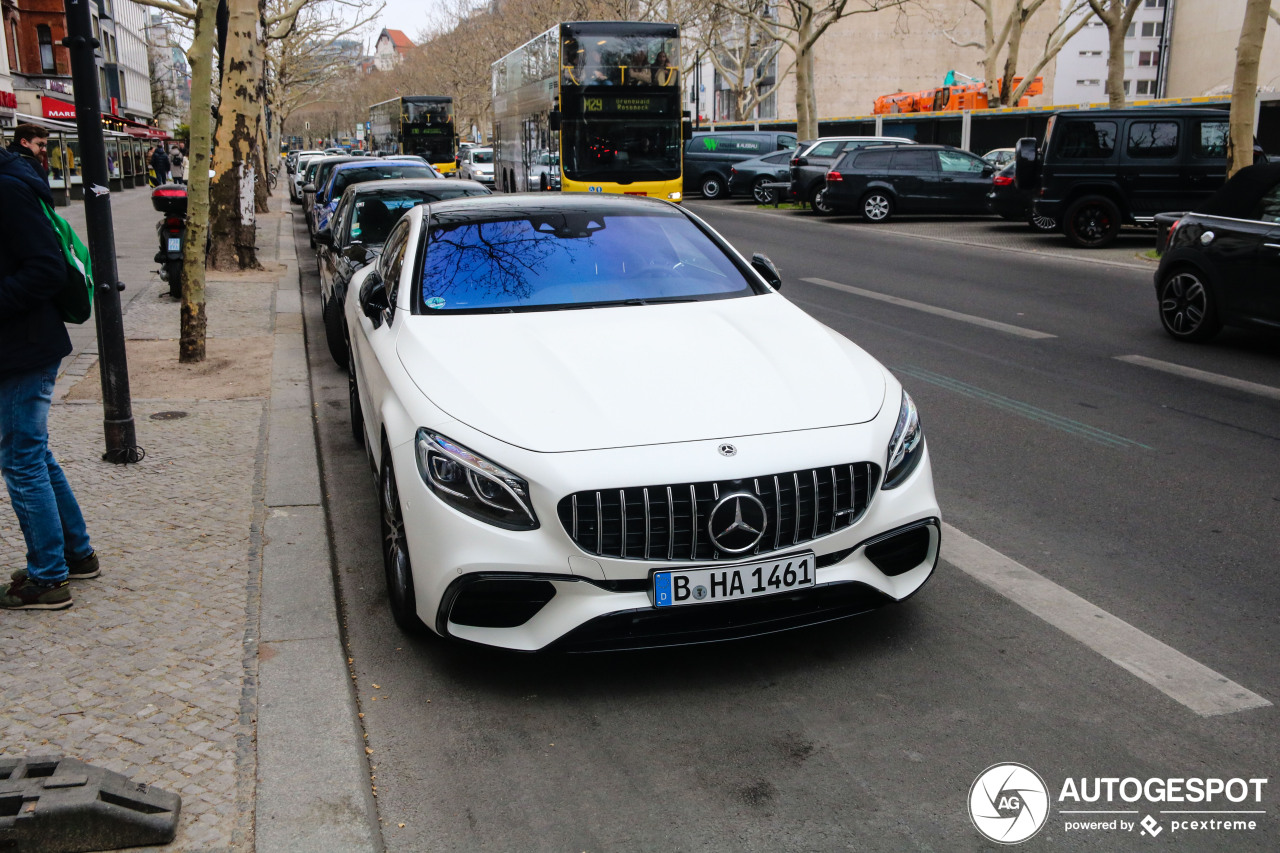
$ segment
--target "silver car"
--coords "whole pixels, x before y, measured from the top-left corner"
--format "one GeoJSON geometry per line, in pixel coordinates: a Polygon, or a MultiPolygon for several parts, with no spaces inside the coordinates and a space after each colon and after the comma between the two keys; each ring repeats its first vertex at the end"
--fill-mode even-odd
{"type": "Polygon", "coordinates": [[[490,186],[494,184],[493,148],[488,147],[483,148],[472,148],[461,155],[461,163],[458,176],[463,179],[476,181],[490,186]]]}

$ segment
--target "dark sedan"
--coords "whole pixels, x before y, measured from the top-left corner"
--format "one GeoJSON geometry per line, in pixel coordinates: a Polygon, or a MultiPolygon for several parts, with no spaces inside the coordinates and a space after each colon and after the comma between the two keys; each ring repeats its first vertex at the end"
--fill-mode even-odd
{"type": "Polygon", "coordinates": [[[904,145],[897,147],[879,147],[865,148],[844,155],[828,173],[824,196],[826,205],[836,212],[857,212],[868,222],[884,222],[896,213],[945,213],[964,214],[987,213],[986,195],[994,169],[972,153],[947,146],[931,145],[904,145]]]}
{"type": "Polygon", "coordinates": [[[1032,228],[1044,232],[1053,232],[1058,230],[1057,222],[1051,218],[1035,212],[1032,205],[1033,197],[1031,190],[1017,188],[1015,180],[1016,164],[1011,162],[999,170],[992,178],[991,188],[987,195],[988,210],[1006,220],[1027,222],[1032,228]]]}
{"type": "Polygon", "coordinates": [[[321,283],[322,311],[327,344],[331,354],[340,367],[346,368],[347,339],[343,323],[343,306],[347,285],[353,273],[376,258],[391,229],[404,212],[419,204],[463,197],[492,194],[488,188],[476,182],[438,178],[369,181],[348,186],[343,193],[329,222],[315,234],[321,283]]]}
{"type": "Polygon", "coordinates": [[[795,150],[787,150],[745,160],[734,164],[730,169],[728,187],[728,196],[751,194],[757,203],[768,204],[773,202],[777,190],[765,187],[768,183],[789,182],[790,176],[790,161],[795,155],[795,150]]]}
{"type": "Polygon", "coordinates": [[[1260,164],[1244,168],[1193,212],[1182,215],[1171,227],[1166,248],[1155,277],[1159,317],[1166,331],[1174,338],[1186,341],[1203,341],[1212,338],[1224,325],[1251,326],[1280,332],[1280,164],[1260,164]]]}

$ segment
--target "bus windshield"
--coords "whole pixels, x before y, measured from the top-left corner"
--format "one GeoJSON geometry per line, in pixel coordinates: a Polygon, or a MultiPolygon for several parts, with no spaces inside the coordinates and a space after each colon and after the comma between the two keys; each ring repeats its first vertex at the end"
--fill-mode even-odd
{"type": "Polygon", "coordinates": [[[664,36],[638,35],[617,36],[591,35],[583,33],[566,37],[563,50],[562,86],[573,87],[598,85],[609,86],[677,86],[679,62],[678,39],[664,36]]]}

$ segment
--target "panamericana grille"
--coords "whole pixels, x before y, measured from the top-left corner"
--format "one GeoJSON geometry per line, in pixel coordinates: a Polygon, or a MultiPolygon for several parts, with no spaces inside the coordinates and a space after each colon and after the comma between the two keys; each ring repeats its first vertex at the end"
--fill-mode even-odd
{"type": "Polygon", "coordinates": [[[558,504],[558,517],[574,542],[588,554],[604,557],[653,561],[713,561],[723,559],[741,560],[752,555],[800,545],[853,524],[865,512],[880,472],[876,465],[864,462],[732,480],[583,491],[564,497],[558,504]],[[743,492],[755,493],[765,507],[767,521],[761,541],[751,552],[732,554],[720,551],[711,541],[707,527],[709,515],[722,496],[743,492]]]}

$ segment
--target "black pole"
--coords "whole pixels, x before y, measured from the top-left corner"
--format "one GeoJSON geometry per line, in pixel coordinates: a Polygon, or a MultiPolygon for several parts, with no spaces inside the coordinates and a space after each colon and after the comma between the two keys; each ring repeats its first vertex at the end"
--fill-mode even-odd
{"type": "Polygon", "coordinates": [[[136,437],[131,405],[122,315],[119,293],[125,287],[118,280],[105,141],[103,136],[94,51],[100,43],[93,37],[89,0],[64,0],[69,35],[62,43],[69,49],[71,61],[88,240],[95,285],[95,317],[99,346],[99,364],[103,397],[106,449],[103,460],[120,464],[137,461],[136,437]]]}

